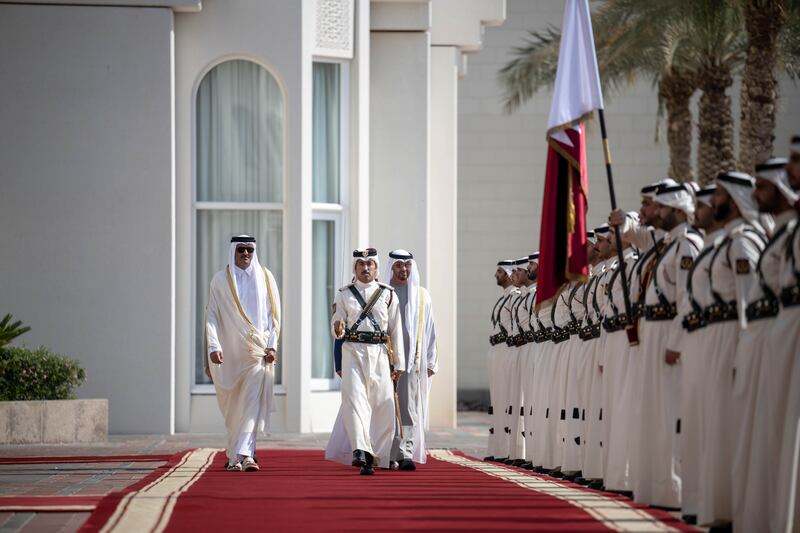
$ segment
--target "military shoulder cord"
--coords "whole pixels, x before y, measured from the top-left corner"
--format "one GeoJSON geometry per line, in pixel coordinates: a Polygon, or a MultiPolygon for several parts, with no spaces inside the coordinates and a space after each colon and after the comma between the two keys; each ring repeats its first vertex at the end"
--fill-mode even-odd
{"type": "Polygon", "coordinates": [[[664,251],[658,258],[653,268],[653,272],[652,277],[655,291],[657,295],[660,304],[666,306],[670,306],[671,304],[663,294],[658,284],[658,268],[662,260],[667,254],[672,247],[676,245],[680,241],[677,239],[669,243],[669,244],[664,251]]]}
{"type": "MultiPolygon", "coordinates": [[[[704,311],[694,297],[693,292],[693,286],[692,279],[695,271],[704,257],[715,250],[716,246],[712,243],[711,245],[702,251],[694,261],[689,271],[687,279],[687,290],[691,306],[696,313],[700,314],[704,311]]],[[[709,275],[710,273],[710,266],[709,268],[709,275]]]]}
{"type": "MultiPolygon", "coordinates": [[[[530,333],[533,333],[535,328],[531,324],[533,314],[535,307],[535,302],[537,289],[534,289],[533,293],[529,293],[533,296],[531,303],[529,307],[528,325],[530,333]]],[[[537,321],[541,326],[541,321],[540,323],[537,313],[537,321]]]]}
{"type": "Polygon", "coordinates": [[[791,236],[787,239],[785,253],[789,257],[793,272],[795,276],[797,283],[800,284],[800,270],[798,270],[797,265],[796,258],[794,252],[794,242],[800,234],[800,220],[795,225],[794,229],[791,236]]]}
{"type": "Polygon", "coordinates": [[[654,240],[654,244],[642,257],[637,269],[637,274],[639,278],[640,291],[638,301],[640,308],[644,306],[646,295],[647,284],[649,283],[649,279],[648,275],[652,272],[655,267],[652,261],[660,261],[660,255],[659,248],[663,246],[664,241],[663,238],[658,240],[654,240]]]}
{"type": "MultiPolygon", "coordinates": [[[[608,285],[608,301],[612,308],[613,312],[615,316],[620,315],[619,310],[614,301],[612,293],[615,282],[621,270],[618,266],[612,275],[608,285]]],[[[638,256],[630,270],[632,271],[638,261],[638,256]]],[[[623,257],[623,262],[625,261],[623,257]]]]}
{"type": "Polygon", "coordinates": [[[761,268],[764,257],[766,257],[768,251],[788,229],[788,224],[786,224],[777,231],[765,246],[757,263],[756,268],[759,280],[759,284],[765,296],[769,299],[774,301],[778,298],[767,283],[765,279],[761,268]]]}
{"type": "Polygon", "coordinates": [[[571,322],[576,323],[578,322],[572,309],[572,303],[579,288],[587,284],[582,283],[575,286],[572,290],[568,299],[567,305],[570,316],[571,322]]]}
{"type": "Polygon", "coordinates": [[[530,295],[530,291],[524,296],[520,295],[520,296],[515,303],[516,307],[515,308],[512,306],[513,313],[512,318],[512,324],[516,322],[517,331],[522,334],[522,330],[519,317],[519,310],[523,303],[529,299],[530,295]]]}

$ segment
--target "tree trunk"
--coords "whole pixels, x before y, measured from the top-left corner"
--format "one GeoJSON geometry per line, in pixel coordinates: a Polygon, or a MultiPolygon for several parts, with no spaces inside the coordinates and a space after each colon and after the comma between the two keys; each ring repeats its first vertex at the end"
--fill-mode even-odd
{"type": "Polygon", "coordinates": [[[659,92],[664,100],[667,112],[667,139],[670,151],[670,164],[668,176],[679,182],[692,180],[691,154],[692,134],[692,116],[690,108],[690,99],[697,88],[692,76],[673,72],[662,75],[659,85],[659,92]]]}
{"type": "Polygon", "coordinates": [[[706,185],[715,179],[718,173],[736,169],[736,161],[733,148],[733,122],[731,108],[731,100],[726,91],[732,84],[733,79],[729,68],[717,65],[709,65],[700,74],[700,87],[702,94],[699,104],[699,141],[697,159],[698,178],[702,185],[706,185]]]}
{"type": "Polygon", "coordinates": [[[782,0],[747,0],[745,6],[745,25],[748,37],[747,52],[740,95],[741,105],[739,140],[739,161],[741,170],[752,173],[756,164],[767,159],[772,153],[776,120],[776,103],[778,96],[778,86],[776,72],[778,49],[778,36],[785,21],[785,13],[782,0]]]}

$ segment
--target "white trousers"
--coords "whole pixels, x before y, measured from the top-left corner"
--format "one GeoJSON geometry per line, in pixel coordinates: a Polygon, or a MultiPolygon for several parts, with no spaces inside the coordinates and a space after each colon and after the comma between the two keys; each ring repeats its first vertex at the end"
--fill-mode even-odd
{"type": "Polygon", "coordinates": [[[630,405],[634,401],[631,397],[631,383],[629,377],[630,352],[627,334],[623,331],[607,333],[603,348],[603,431],[603,458],[604,462],[603,477],[606,488],[613,490],[630,490],[628,474],[630,427],[630,405]]]}

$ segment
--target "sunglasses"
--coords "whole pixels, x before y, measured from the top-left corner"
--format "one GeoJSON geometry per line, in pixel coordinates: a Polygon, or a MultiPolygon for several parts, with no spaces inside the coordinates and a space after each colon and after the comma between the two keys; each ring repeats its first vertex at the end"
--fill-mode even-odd
{"type": "Polygon", "coordinates": [[[237,247],[235,251],[239,254],[245,254],[245,253],[249,254],[253,254],[253,253],[255,249],[254,247],[237,247]]]}

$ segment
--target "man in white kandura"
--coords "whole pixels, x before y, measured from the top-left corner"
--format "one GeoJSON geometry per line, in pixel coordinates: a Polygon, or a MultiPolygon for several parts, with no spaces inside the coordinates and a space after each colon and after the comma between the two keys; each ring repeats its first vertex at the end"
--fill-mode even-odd
{"type": "Polygon", "coordinates": [[[426,463],[424,432],[428,427],[428,404],[431,379],[438,369],[438,358],[431,297],[428,291],[420,285],[419,271],[412,254],[404,250],[396,250],[389,253],[384,279],[389,279],[397,297],[403,330],[405,369],[397,381],[397,390],[400,422],[396,427],[391,457],[393,462],[397,462],[400,470],[416,470],[415,463],[426,463]]]}
{"type": "MultiPolygon", "coordinates": [[[[345,340],[342,349],[342,404],[339,415],[347,434],[352,452],[352,465],[359,467],[362,475],[374,475],[373,464],[388,469],[397,413],[392,380],[397,380],[405,368],[403,332],[398,299],[392,286],[377,281],[379,264],[377,252],[374,248],[353,251],[353,269],[356,281],[342,288],[335,296],[331,324],[334,338],[345,340]]],[[[337,444],[340,432],[334,427],[326,452],[326,458],[340,462],[337,444]]]]}
{"type": "Polygon", "coordinates": [[[280,328],[280,298],[276,281],[271,272],[258,263],[255,238],[243,235],[231,238],[228,263],[225,269],[216,273],[211,282],[205,322],[206,370],[213,381],[219,406],[225,420],[227,435],[227,469],[234,471],[255,471],[259,469],[255,457],[257,431],[268,431],[270,414],[275,410],[273,396],[274,374],[280,328]]]}

